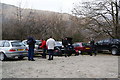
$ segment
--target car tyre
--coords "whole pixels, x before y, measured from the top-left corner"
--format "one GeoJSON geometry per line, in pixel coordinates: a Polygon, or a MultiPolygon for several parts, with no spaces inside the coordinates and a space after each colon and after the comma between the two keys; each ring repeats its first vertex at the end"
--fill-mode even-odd
{"type": "Polygon", "coordinates": [[[118,48],[112,48],[112,51],[111,51],[113,55],[116,55],[118,50],[116,49],[118,48]]]}
{"type": "Polygon", "coordinates": [[[5,61],[7,59],[6,55],[2,52],[0,52],[0,59],[1,61],[5,61]]]}
{"type": "Polygon", "coordinates": [[[17,58],[21,60],[25,57],[21,56],[19,57],[17,58]]]}
{"type": "Polygon", "coordinates": [[[78,56],[79,54],[79,52],[77,52],[76,51],[75,56],[78,56]]]}
{"type": "Polygon", "coordinates": [[[83,51],[79,51],[79,54],[83,55],[83,51]]]}

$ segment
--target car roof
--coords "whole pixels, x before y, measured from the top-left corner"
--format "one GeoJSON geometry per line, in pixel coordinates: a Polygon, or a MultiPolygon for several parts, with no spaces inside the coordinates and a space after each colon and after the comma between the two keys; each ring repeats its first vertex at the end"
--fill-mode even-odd
{"type": "Polygon", "coordinates": [[[21,42],[21,40],[0,40],[1,41],[7,41],[12,42],[17,41],[21,42]]]}
{"type": "Polygon", "coordinates": [[[86,43],[84,42],[74,42],[77,43],[86,43]]]}
{"type": "MultiPolygon", "coordinates": [[[[42,41],[40,40],[34,40],[37,41],[42,41]]],[[[24,40],[22,41],[26,41],[28,40],[24,40]]]]}
{"type": "Polygon", "coordinates": [[[111,38],[108,38],[104,39],[96,41],[96,42],[100,41],[109,40],[120,40],[120,39],[116,39],[115,37],[115,39],[111,38]]]}

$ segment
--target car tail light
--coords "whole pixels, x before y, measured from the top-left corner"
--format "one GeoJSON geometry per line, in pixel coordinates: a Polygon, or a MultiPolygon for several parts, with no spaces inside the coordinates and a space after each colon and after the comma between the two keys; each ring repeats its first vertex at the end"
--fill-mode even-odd
{"type": "Polygon", "coordinates": [[[12,52],[17,51],[15,49],[11,49],[8,51],[12,52]]]}
{"type": "Polygon", "coordinates": [[[28,49],[24,49],[27,51],[28,51],[28,49]]]}

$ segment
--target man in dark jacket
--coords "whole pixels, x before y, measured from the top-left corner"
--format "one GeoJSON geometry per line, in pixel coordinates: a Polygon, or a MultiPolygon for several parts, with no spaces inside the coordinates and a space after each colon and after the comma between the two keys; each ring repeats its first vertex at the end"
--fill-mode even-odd
{"type": "Polygon", "coordinates": [[[95,43],[93,38],[90,42],[91,48],[92,50],[90,56],[91,54],[91,57],[93,52],[95,56],[97,55],[96,52],[95,43]]]}
{"type": "Polygon", "coordinates": [[[66,36],[63,40],[62,38],[62,45],[64,46],[64,50],[65,56],[66,58],[67,56],[68,45],[68,41],[66,36]]]}
{"type": "Polygon", "coordinates": [[[34,50],[36,41],[32,38],[34,37],[28,37],[27,44],[29,45],[28,56],[28,60],[31,61],[29,60],[34,61],[35,61],[33,58],[34,54],[34,50]]]}

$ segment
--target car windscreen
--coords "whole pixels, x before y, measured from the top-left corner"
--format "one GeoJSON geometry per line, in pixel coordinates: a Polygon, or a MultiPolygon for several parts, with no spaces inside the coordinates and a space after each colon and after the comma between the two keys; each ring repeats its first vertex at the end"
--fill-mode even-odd
{"type": "Polygon", "coordinates": [[[25,45],[21,42],[11,42],[12,47],[24,47],[25,45]]]}

